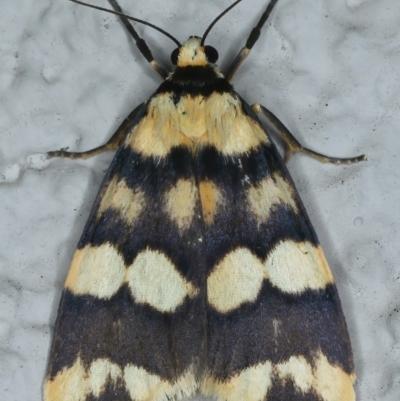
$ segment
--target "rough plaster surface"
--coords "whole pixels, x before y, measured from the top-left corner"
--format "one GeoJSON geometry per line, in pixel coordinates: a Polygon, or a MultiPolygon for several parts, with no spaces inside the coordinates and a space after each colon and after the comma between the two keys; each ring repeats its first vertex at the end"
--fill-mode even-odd
{"type": "MultiPolygon", "coordinates": [[[[400,306],[399,223],[400,179],[399,173],[400,125],[400,1],[391,0],[280,0],[256,47],[235,80],[235,87],[249,103],[260,102],[273,111],[303,143],[316,150],[340,157],[368,153],[368,161],[359,165],[340,167],[320,164],[301,155],[295,155],[289,163],[290,170],[324,248],[337,281],[353,345],[358,376],[357,391],[359,400],[395,401],[400,399],[400,306]]],[[[156,89],[160,81],[134,47],[115,17],[78,6],[63,0],[1,0],[0,27],[0,239],[0,400],[5,401],[39,401],[49,347],[62,285],[75,247],[112,154],[108,153],[87,161],[54,160],[46,164],[40,153],[69,146],[70,150],[86,150],[101,144],[111,135],[126,115],[156,89]]],[[[121,1],[121,5],[131,14],[163,27],[182,41],[192,34],[200,35],[211,21],[230,1],[151,0],[121,1]]],[[[265,6],[268,0],[245,0],[242,4],[221,20],[210,34],[208,42],[219,49],[222,67],[227,66],[265,6]]],[[[166,66],[175,44],[148,28],[139,27],[156,55],[166,66]]],[[[92,1],[108,7],[105,0],[92,1]]]]}

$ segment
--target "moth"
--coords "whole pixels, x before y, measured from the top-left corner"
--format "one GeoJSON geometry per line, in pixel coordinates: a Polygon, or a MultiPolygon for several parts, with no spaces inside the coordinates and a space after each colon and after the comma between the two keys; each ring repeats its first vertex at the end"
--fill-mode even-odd
{"type": "Polygon", "coordinates": [[[257,115],[264,115],[287,143],[286,161],[292,152],[303,152],[321,161],[339,164],[365,160],[365,156],[343,159],[328,157],[303,147],[274,115],[262,105],[248,105],[232,87],[232,78],[250,52],[278,0],[271,0],[227,72],[223,74],[216,66],[218,51],[205,43],[207,36],[216,22],[241,0],[236,1],[214,20],[201,38],[192,35],[184,44],[159,28],[124,14],[115,0],[108,0],[136,42],[140,51],[163,81],[151,97],[134,109],[106,144],[83,153],[61,151],[49,152],[48,157],[86,158],[107,150],[117,150],[106,174],[70,266],[60,304],[44,388],[44,401],[163,401],[189,398],[198,393],[222,401],[351,401],[355,399],[353,387],[355,376],[349,336],[334,280],[316,235],[283,160],[257,115]],[[174,67],[169,73],[155,60],[149,48],[128,20],[148,24],[171,38],[178,45],[170,57],[174,67]]]}

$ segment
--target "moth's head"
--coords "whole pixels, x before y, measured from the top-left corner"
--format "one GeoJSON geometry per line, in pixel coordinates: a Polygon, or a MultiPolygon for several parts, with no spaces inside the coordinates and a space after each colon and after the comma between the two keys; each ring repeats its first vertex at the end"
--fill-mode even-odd
{"type": "Polygon", "coordinates": [[[196,36],[192,36],[179,47],[174,50],[171,54],[171,59],[172,63],[178,67],[199,66],[205,66],[208,64],[214,64],[218,59],[218,52],[214,47],[206,45],[202,45],[202,38],[196,36]]]}

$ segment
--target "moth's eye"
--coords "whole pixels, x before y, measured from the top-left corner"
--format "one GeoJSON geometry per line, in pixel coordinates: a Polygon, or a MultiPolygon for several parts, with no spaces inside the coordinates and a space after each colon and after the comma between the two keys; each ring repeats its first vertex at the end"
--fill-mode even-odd
{"type": "Polygon", "coordinates": [[[214,47],[210,46],[205,46],[205,52],[207,59],[210,63],[216,63],[216,60],[217,62],[219,56],[217,51],[214,47]]]}
{"type": "Polygon", "coordinates": [[[179,52],[179,48],[176,48],[171,54],[171,61],[173,65],[177,65],[178,61],[179,52]]]}

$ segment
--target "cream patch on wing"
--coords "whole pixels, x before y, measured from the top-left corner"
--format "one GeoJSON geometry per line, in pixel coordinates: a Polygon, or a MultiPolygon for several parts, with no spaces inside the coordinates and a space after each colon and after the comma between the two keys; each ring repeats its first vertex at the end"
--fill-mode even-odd
{"type": "Polygon", "coordinates": [[[314,381],[313,371],[311,366],[303,356],[292,356],[286,362],[275,365],[275,369],[279,378],[285,382],[287,379],[292,380],[295,385],[301,392],[306,393],[310,391],[314,381]]]}
{"type": "Polygon", "coordinates": [[[242,304],[246,302],[250,302],[256,299],[261,288],[264,277],[264,267],[262,262],[246,248],[238,248],[227,254],[213,269],[207,280],[207,295],[209,304],[214,308],[220,312],[225,313],[237,308],[242,304]]]}
{"type": "Polygon", "coordinates": [[[111,244],[107,243],[97,247],[88,245],[82,249],[76,251],[64,286],[76,295],[83,295],[87,294],[104,299],[109,299],[127,282],[131,292],[137,302],[146,303],[163,312],[171,312],[183,302],[186,296],[193,298],[197,296],[198,290],[189,282],[184,279],[169,259],[160,252],[147,249],[139,253],[131,265],[127,267],[122,256],[111,244]]]}
{"type": "Polygon", "coordinates": [[[296,213],[299,211],[293,196],[293,191],[290,185],[279,175],[275,174],[273,178],[270,177],[262,180],[261,182],[251,187],[248,191],[247,195],[251,210],[256,217],[259,225],[268,221],[271,212],[274,206],[281,204],[285,204],[289,207],[296,213]]]}
{"type": "Polygon", "coordinates": [[[193,298],[197,296],[199,291],[190,282],[186,281],[172,263],[165,255],[158,251],[147,249],[139,254],[128,268],[126,280],[134,297],[137,302],[148,304],[161,312],[173,312],[177,307],[183,303],[185,297],[193,298]]]}
{"type": "Polygon", "coordinates": [[[214,217],[217,212],[218,207],[223,206],[224,201],[221,192],[213,182],[209,181],[202,181],[199,185],[199,190],[204,221],[205,221],[206,225],[210,225],[213,223],[214,217]]]}
{"type": "Polygon", "coordinates": [[[165,158],[173,147],[186,146],[194,152],[199,146],[213,146],[225,156],[236,155],[246,153],[256,148],[260,145],[269,143],[266,135],[260,124],[244,113],[241,102],[236,96],[230,93],[215,93],[207,97],[199,96],[182,96],[177,104],[171,93],[165,93],[155,96],[150,100],[146,114],[134,128],[125,140],[124,145],[145,156],[165,158]]]}
{"type": "Polygon", "coordinates": [[[98,398],[105,389],[106,384],[111,380],[115,384],[118,378],[122,377],[122,372],[121,368],[117,365],[104,358],[97,359],[91,364],[86,381],[87,381],[87,392],[92,394],[98,398]]]}
{"type": "Polygon", "coordinates": [[[81,295],[88,294],[99,298],[108,299],[118,291],[124,281],[126,268],[122,255],[109,243],[106,243],[96,247],[87,244],[83,249],[79,249],[75,252],[65,284],[65,287],[72,291],[76,295],[81,295]]]}
{"type": "Polygon", "coordinates": [[[266,275],[274,286],[285,292],[293,294],[300,293],[308,289],[315,290],[323,289],[329,284],[334,282],[333,277],[321,248],[313,245],[309,242],[295,242],[291,240],[285,240],[278,243],[268,256],[265,262],[266,275]]]}
{"type": "Polygon", "coordinates": [[[215,309],[222,313],[227,313],[239,307],[244,303],[256,300],[263,283],[264,279],[268,279],[272,284],[284,292],[298,294],[308,289],[315,290],[323,289],[334,280],[321,248],[313,246],[310,242],[302,242],[298,243],[290,240],[286,240],[277,244],[267,257],[265,262],[261,261],[246,248],[238,248],[226,255],[213,269],[207,279],[207,296],[209,304],[215,309]]]}
{"type": "Polygon", "coordinates": [[[178,118],[180,130],[183,140],[188,143],[195,145],[204,140],[207,136],[205,106],[208,100],[202,96],[182,96],[176,107],[177,107],[178,118]]]}
{"type": "Polygon", "coordinates": [[[79,357],[77,358],[74,364],[70,368],[65,368],[56,375],[54,379],[50,380],[47,378],[44,387],[44,401],[85,401],[87,392],[86,373],[79,357]]]}
{"type": "Polygon", "coordinates": [[[137,219],[139,215],[145,207],[145,195],[143,191],[137,190],[132,190],[126,183],[124,179],[118,182],[118,177],[114,176],[110,182],[105,193],[102,197],[98,211],[96,216],[101,216],[104,212],[110,208],[120,213],[121,216],[127,223],[132,224],[137,219]]]}
{"type": "Polygon", "coordinates": [[[152,98],[148,104],[147,112],[127,136],[124,142],[124,147],[129,147],[133,150],[145,156],[161,157],[166,157],[172,148],[177,146],[184,145],[180,131],[178,114],[177,109],[170,94],[160,94],[152,98]]]}
{"type": "Polygon", "coordinates": [[[215,146],[223,155],[236,155],[249,152],[262,144],[268,144],[269,142],[265,133],[261,126],[243,111],[241,101],[236,97],[229,93],[213,93],[207,99],[205,106],[206,127],[208,138],[203,142],[215,146]]]}
{"type": "Polygon", "coordinates": [[[156,375],[148,373],[145,369],[131,365],[127,365],[123,370],[117,365],[106,359],[97,359],[92,363],[86,372],[84,368],[79,357],[70,368],[65,368],[60,372],[56,376],[53,380],[46,380],[44,388],[44,401],[86,401],[88,396],[100,397],[106,387],[107,383],[111,381],[116,384],[118,379],[123,380],[126,389],[133,401],[168,401],[172,399],[179,400],[186,397],[191,397],[196,393],[198,386],[195,376],[193,367],[190,367],[184,374],[177,378],[175,382],[171,383],[162,379],[156,375]]]}
{"type": "Polygon", "coordinates": [[[200,390],[203,395],[214,397],[219,401],[264,401],[272,384],[271,374],[273,369],[271,362],[268,361],[248,368],[226,381],[221,381],[213,378],[212,376],[206,375],[202,381],[200,386],[200,390]]]}
{"type": "Polygon", "coordinates": [[[132,400],[137,401],[162,401],[179,400],[191,397],[196,393],[198,386],[194,372],[194,368],[190,368],[173,383],[162,379],[159,376],[149,373],[143,368],[132,365],[127,365],[124,370],[124,379],[126,387],[132,400]]]}
{"type": "Polygon", "coordinates": [[[170,217],[178,226],[181,231],[189,228],[192,222],[194,216],[197,197],[197,190],[193,182],[189,180],[180,179],[173,188],[172,188],[164,194],[166,211],[170,217]]]}
{"type": "Polygon", "coordinates": [[[350,375],[345,372],[338,366],[331,365],[324,354],[320,352],[316,363],[315,382],[314,387],[318,394],[320,394],[324,401],[355,401],[355,393],[353,388],[353,384],[355,380],[355,374],[350,375]]]}
{"type": "Polygon", "coordinates": [[[201,393],[206,396],[213,396],[219,401],[261,401],[268,400],[268,392],[276,381],[281,382],[284,386],[289,380],[293,383],[298,392],[305,394],[312,392],[317,395],[324,401],[355,401],[355,396],[353,385],[356,376],[345,373],[339,366],[331,365],[324,354],[319,351],[312,367],[303,356],[293,356],[281,363],[274,365],[269,361],[255,365],[244,370],[230,379],[223,381],[214,378],[207,373],[201,382],[200,389],[201,393]]]}

